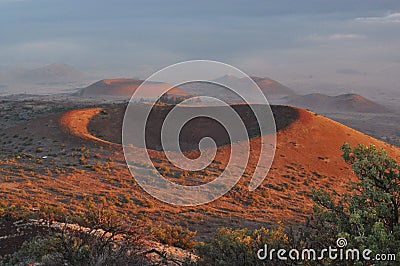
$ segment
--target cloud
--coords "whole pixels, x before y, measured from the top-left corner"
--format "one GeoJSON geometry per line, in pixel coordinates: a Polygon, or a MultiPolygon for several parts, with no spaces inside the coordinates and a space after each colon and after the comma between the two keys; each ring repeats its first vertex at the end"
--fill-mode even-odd
{"type": "Polygon", "coordinates": [[[334,34],[329,36],[328,35],[328,39],[333,40],[344,40],[359,39],[363,39],[367,37],[365,35],[353,34],[334,34]]]}
{"type": "Polygon", "coordinates": [[[376,17],[360,17],[355,19],[356,21],[367,22],[386,23],[400,23],[400,12],[396,12],[398,13],[392,13],[384,16],[376,17]]]}
{"type": "Polygon", "coordinates": [[[334,41],[339,40],[337,41],[344,40],[348,40],[365,39],[366,37],[365,35],[355,34],[347,34],[339,33],[341,34],[322,35],[315,35],[315,34],[309,37],[309,39],[313,40],[322,41],[334,41]]]}

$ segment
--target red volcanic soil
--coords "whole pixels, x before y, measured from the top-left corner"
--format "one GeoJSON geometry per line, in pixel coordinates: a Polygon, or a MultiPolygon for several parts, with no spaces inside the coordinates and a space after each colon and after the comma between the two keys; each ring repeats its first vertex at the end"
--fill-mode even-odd
{"type": "MultiPolygon", "coordinates": [[[[195,207],[181,207],[169,205],[154,199],[139,187],[132,177],[126,165],[120,142],[121,138],[120,131],[125,106],[102,108],[81,109],[25,122],[8,129],[3,136],[2,156],[0,162],[0,201],[28,208],[37,209],[43,206],[56,207],[67,213],[80,211],[91,201],[109,206],[128,219],[141,219],[158,225],[162,222],[180,224],[198,232],[199,238],[204,238],[221,226],[253,228],[262,224],[280,221],[287,223],[304,221],[312,210],[311,189],[322,187],[329,191],[335,190],[340,193],[347,191],[348,182],[356,179],[350,167],[342,160],[340,146],[347,141],[353,146],[360,143],[368,145],[372,144],[385,149],[395,159],[400,160],[400,148],[387,144],[320,115],[302,109],[284,106],[273,108],[278,130],[277,135],[277,148],[274,161],[268,175],[259,188],[252,192],[248,191],[248,186],[260,146],[261,137],[255,133],[250,140],[252,154],[245,173],[237,185],[220,199],[204,205],[195,207]]],[[[162,151],[155,149],[148,149],[155,165],[161,173],[174,182],[191,185],[199,180],[202,182],[216,178],[223,170],[230,151],[230,144],[225,145],[221,142],[215,159],[206,171],[186,173],[169,164],[162,151]]],[[[202,133],[198,126],[198,134],[191,140],[196,141],[202,133]]]]}
{"type": "MultiPolygon", "coordinates": [[[[125,79],[105,79],[92,84],[85,88],[80,91],[80,96],[91,97],[105,96],[114,97],[131,97],[136,90],[143,82],[143,80],[125,79]]],[[[153,83],[147,85],[146,88],[149,97],[155,96],[151,92],[154,91],[157,95],[157,89],[158,89],[166,84],[162,83],[157,83],[153,82],[153,83]]],[[[171,95],[184,96],[188,95],[188,93],[177,87],[170,89],[167,94],[171,95]]]]}
{"type": "MultiPolygon", "coordinates": [[[[313,204],[310,198],[310,189],[314,187],[323,187],[330,190],[336,190],[342,193],[346,191],[348,182],[356,179],[349,165],[345,163],[341,157],[342,152],[340,148],[344,142],[348,142],[353,146],[360,144],[373,145],[386,149],[388,153],[398,159],[400,158],[400,149],[396,147],[371,137],[320,115],[302,109],[283,106],[274,106],[273,110],[277,125],[277,148],[274,161],[270,171],[262,186],[255,193],[265,193],[262,191],[269,191],[269,199],[262,198],[270,203],[264,207],[276,220],[280,217],[297,219],[302,217],[301,210],[310,210],[313,204]],[[285,210],[273,210],[274,206],[280,206],[285,210]]],[[[107,115],[96,115],[89,125],[89,132],[101,132],[102,136],[111,141],[120,142],[120,132],[122,117],[124,113],[124,107],[106,109],[107,115]],[[112,123],[109,131],[101,131],[108,122],[112,123]]],[[[245,177],[239,185],[238,191],[246,194],[246,186],[242,185],[249,181],[249,175],[257,161],[257,153],[260,148],[260,136],[253,136],[250,141],[252,152],[245,177]]],[[[222,145],[222,139],[216,158],[222,165],[226,165],[226,158],[229,154],[230,145],[222,145]]],[[[201,128],[206,128],[206,132],[209,127],[201,126],[202,120],[193,126],[198,130],[189,134],[193,139],[186,138],[185,141],[196,143],[201,137],[201,128]],[[196,131],[198,136],[193,136],[196,131]]],[[[164,156],[160,153],[152,152],[152,155],[164,161],[164,156]]],[[[245,114],[246,109],[235,108],[245,114]]],[[[152,132],[159,130],[153,130],[159,126],[154,126],[152,132]]],[[[212,132],[222,132],[217,129],[212,132]]],[[[222,136],[213,136],[218,139],[222,136]]],[[[163,166],[169,167],[167,163],[163,166]]],[[[155,141],[156,137],[151,138],[155,141]]]]}
{"type": "Polygon", "coordinates": [[[101,112],[102,108],[87,108],[83,109],[73,110],[68,112],[61,116],[60,121],[60,125],[61,129],[71,135],[79,137],[85,140],[90,140],[112,145],[115,143],[98,138],[88,132],[88,126],[90,122],[93,117],[101,112]]]}
{"type": "Polygon", "coordinates": [[[294,96],[290,98],[288,102],[293,105],[298,106],[304,108],[309,108],[315,111],[320,112],[350,112],[373,113],[383,113],[388,111],[387,108],[368,99],[360,95],[356,94],[346,94],[335,96],[330,96],[323,94],[318,93],[309,94],[300,96],[294,96]]]}

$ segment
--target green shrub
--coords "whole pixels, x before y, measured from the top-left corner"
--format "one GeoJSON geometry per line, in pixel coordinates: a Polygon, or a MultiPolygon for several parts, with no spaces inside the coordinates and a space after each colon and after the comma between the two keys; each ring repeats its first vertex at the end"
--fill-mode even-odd
{"type": "MultiPolygon", "coordinates": [[[[199,244],[196,248],[196,253],[200,258],[198,262],[199,265],[230,265],[234,266],[255,265],[264,265],[265,262],[258,259],[256,252],[266,244],[276,249],[289,247],[289,239],[280,223],[276,228],[269,229],[262,227],[253,231],[246,229],[236,229],[222,228],[218,229],[209,242],[199,244]]],[[[272,265],[278,265],[279,261],[274,261],[272,265]]]]}
{"type": "MultiPolygon", "coordinates": [[[[348,248],[369,249],[373,251],[372,256],[377,253],[396,254],[396,258],[400,260],[400,227],[399,223],[400,201],[400,163],[389,157],[384,149],[378,149],[374,146],[359,145],[353,149],[346,142],[342,147],[344,160],[352,166],[354,172],[358,178],[357,182],[351,183],[352,194],[340,194],[335,191],[326,191],[321,188],[313,191],[313,198],[316,203],[314,210],[314,219],[311,224],[312,231],[307,241],[315,247],[334,245],[337,238],[344,237],[348,243],[348,248]]],[[[383,265],[399,265],[397,261],[392,264],[388,262],[383,265]]]]}

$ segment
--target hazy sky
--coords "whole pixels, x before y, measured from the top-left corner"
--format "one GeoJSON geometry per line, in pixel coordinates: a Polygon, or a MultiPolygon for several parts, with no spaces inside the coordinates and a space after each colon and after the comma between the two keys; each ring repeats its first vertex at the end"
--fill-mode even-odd
{"type": "Polygon", "coordinates": [[[25,0],[0,0],[0,72],[15,67],[36,67],[52,63],[67,63],[85,72],[105,76],[145,77],[152,72],[170,64],[189,59],[212,59],[232,64],[250,74],[268,76],[291,86],[300,88],[335,87],[345,87],[349,90],[368,88],[388,89],[400,91],[400,1],[376,0],[341,1],[321,0],[299,1],[169,1],[95,0],[91,1],[25,0]]]}

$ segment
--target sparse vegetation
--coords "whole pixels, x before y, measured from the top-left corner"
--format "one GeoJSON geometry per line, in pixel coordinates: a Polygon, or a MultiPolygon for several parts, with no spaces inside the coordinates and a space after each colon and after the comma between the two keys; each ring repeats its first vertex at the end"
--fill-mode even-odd
{"type": "MultiPolygon", "coordinates": [[[[222,228],[218,229],[209,242],[199,244],[196,248],[196,253],[202,258],[198,261],[198,265],[230,265],[234,266],[251,265],[264,265],[265,262],[262,261],[257,258],[257,251],[266,244],[277,249],[282,248],[289,248],[290,244],[289,238],[285,232],[283,227],[280,223],[277,227],[268,229],[264,227],[255,230],[222,228]]],[[[274,265],[279,265],[279,261],[273,261],[274,265]]]]}
{"type": "Polygon", "coordinates": [[[144,238],[143,232],[139,226],[128,226],[122,223],[118,215],[104,209],[88,209],[81,217],[76,219],[88,227],[73,226],[68,224],[61,225],[63,228],[50,230],[47,235],[38,236],[24,243],[18,251],[11,255],[3,258],[3,265],[25,265],[39,263],[42,265],[149,265],[150,261],[145,257],[142,251],[142,247],[144,238]]]}
{"type": "MultiPolygon", "coordinates": [[[[311,220],[303,227],[299,227],[296,234],[281,227],[269,229],[263,228],[253,231],[246,229],[239,229],[235,230],[224,228],[218,230],[209,242],[202,243],[197,246],[196,252],[201,258],[197,261],[197,265],[265,265],[256,256],[257,250],[265,244],[276,249],[283,248],[287,249],[294,248],[300,250],[311,247],[318,250],[331,246],[336,246],[336,239],[340,237],[346,238],[348,242],[347,248],[371,249],[374,253],[395,254],[397,261],[384,261],[373,265],[397,265],[400,255],[398,251],[400,246],[399,206],[400,194],[400,163],[389,157],[383,149],[379,150],[374,146],[360,145],[353,149],[347,143],[342,146],[344,160],[350,164],[360,181],[352,183],[353,193],[340,195],[334,189],[331,194],[321,188],[312,192],[315,203],[314,213],[311,220]]],[[[363,265],[364,262],[348,261],[332,261],[325,259],[314,264],[333,265],[363,265]]],[[[287,265],[291,261],[274,261],[272,265],[287,265]]],[[[314,265],[313,261],[304,261],[304,265],[314,265]]]]}
{"type": "Polygon", "coordinates": [[[171,225],[165,224],[167,225],[159,226],[151,228],[151,232],[156,238],[156,239],[162,243],[181,248],[185,249],[190,250],[195,246],[196,242],[194,238],[196,234],[196,232],[191,231],[188,229],[178,225],[171,225]]]}

